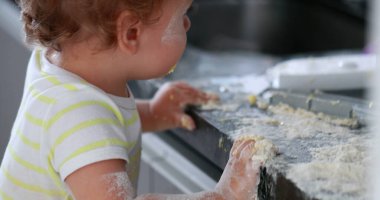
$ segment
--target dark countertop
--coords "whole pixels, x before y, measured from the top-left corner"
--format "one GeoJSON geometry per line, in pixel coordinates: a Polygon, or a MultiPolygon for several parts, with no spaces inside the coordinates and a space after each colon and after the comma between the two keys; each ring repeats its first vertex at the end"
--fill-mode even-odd
{"type": "MultiPolygon", "coordinates": [[[[351,168],[358,167],[359,170],[346,172],[357,175],[362,172],[362,165],[356,166],[354,163],[365,163],[365,159],[368,157],[365,150],[371,137],[368,129],[365,125],[359,128],[341,127],[315,116],[311,119],[305,115],[299,116],[294,109],[290,113],[277,112],[276,109],[269,111],[250,106],[247,96],[253,94],[246,90],[245,83],[239,84],[239,76],[242,81],[263,74],[265,70],[281,60],[274,57],[252,53],[242,52],[221,52],[217,53],[203,52],[197,49],[188,48],[176,71],[164,79],[132,83],[131,85],[137,97],[151,97],[158,86],[167,81],[178,80],[184,80],[197,87],[219,94],[221,99],[221,104],[211,109],[193,108],[188,110],[195,120],[198,128],[193,134],[179,128],[172,131],[174,135],[210,161],[216,166],[223,169],[228,160],[229,152],[234,138],[241,133],[248,133],[263,136],[273,142],[279,149],[280,154],[276,158],[265,165],[261,172],[261,180],[258,193],[259,199],[366,199],[365,188],[354,185],[347,185],[346,181],[361,183],[362,179],[335,180],[331,181],[322,174],[316,174],[316,168],[321,166],[327,167],[326,172],[336,173],[336,166],[345,165],[351,168]],[[348,155],[343,152],[356,152],[356,155],[348,155]],[[309,174],[315,174],[313,178],[309,178],[309,174]],[[328,160],[336,157],[343,159],[328,160]]],[[[363,116],[363,109],[357,111],[353,107],[365,108],[366,112],[369,103],[361,100],[325,94],[316,94],[310,109],[318,112],[318,109],[327,110],[328,114],[340,115],[344,118],[352,117],[353,113],[358,116],[363,116]],[[335,98],[339,98],[338,104],[335,98]]],[[[271,97],[266,99],[274,105],[280,101],[291,105],[300,102],[309,102],[309,94],[292,95],[270,91],[266,93],[271,97]]]]}

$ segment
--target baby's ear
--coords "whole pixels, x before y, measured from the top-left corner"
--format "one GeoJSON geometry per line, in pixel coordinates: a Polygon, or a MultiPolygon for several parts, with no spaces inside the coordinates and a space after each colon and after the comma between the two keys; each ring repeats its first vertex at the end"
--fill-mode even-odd
{"type": "Polygon", "coordinates": [[[137,51],[139,43],[139,39],[141,30],[142,26],[141,28],[142,23],[133,15],[128,11],[123,11],[119,16],[117,19],[117,44],[120,49],[126,52],[131,54],[135,54],[137,51]]]}

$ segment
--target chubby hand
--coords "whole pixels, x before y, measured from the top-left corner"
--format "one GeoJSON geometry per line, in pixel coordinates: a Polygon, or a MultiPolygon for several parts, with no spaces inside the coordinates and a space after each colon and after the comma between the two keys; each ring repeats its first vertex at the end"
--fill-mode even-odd
{"type": "Polygon", "coordinates": [[[219,98],[213,94],[209,94],[192,87],[184,82],[171,82],[163,85],[157,92],[149,104],[150,113],[152,114],[154,119],[159,125],[158,130],[162,130],[180,127],[189,130],[195,130],[195,124],[192,118],[184,112],[186,106],[191,105],[198,105],[205,104],[210,101],[214,101],[219,98]]]}
{"type": "Polygon", "coordinates": [[[251,159],[255,151],[255,140],[251,139],[243,139],[235,141],[231,150],[229,160],[225,168],[221,178],[216,187],[216,191],[227,199],[242,200],[253,199],[256,194],[261,163],[255,162],[251,159]]]}

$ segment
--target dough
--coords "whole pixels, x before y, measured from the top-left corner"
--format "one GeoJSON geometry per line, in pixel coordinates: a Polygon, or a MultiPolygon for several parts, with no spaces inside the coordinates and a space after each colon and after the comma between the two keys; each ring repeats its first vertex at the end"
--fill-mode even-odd
{"type": "Polygon", "coordinates": [[[267,139],[262,136],[255,135],[251,135],[247,134],[248,135],[243,135],[236,138],[238,140],[246,140],[251,139],[255,140],[255,146],[253,150],[253,154],[252,159],[253,161],[257,161],[264,164],[265,163],[269,160],[274,158],[278,153],[279,152],[277,147],[271,141],[267,139]]]}

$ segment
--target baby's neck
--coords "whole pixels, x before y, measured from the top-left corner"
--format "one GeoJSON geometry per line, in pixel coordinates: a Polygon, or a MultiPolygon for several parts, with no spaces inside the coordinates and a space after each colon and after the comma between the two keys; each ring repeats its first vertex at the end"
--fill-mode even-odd
{"type": "Polygon", "coordinates": [[[125,97],[129,97],[128,91],[126,88],[126,84],[128,80],[127,73],[123,67],[117,61],[117,54],[113,49],[105,50],[95,50],[90,46],[89,42],[83,42],[72,45],[67,45],[59,52],[50,49],[47,53],[46,58],[53,64],[79,76],[85,80],[101,89],[107,93],[118,96],[125,97]]]}

